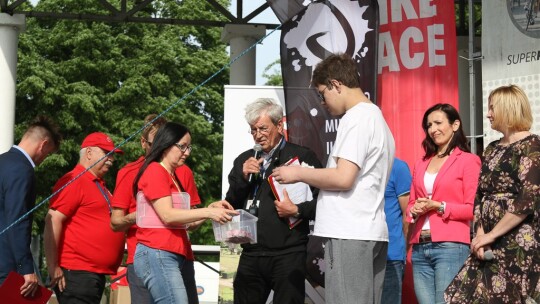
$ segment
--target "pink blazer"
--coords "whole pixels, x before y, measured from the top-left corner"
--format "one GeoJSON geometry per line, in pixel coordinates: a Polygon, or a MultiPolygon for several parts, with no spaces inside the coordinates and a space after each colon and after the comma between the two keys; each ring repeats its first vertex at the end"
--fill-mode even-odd
{"type": "MultiPolygon", "coordinates": [[[[456,147],[441,168],[436,177],[433,188],[432,200],[446,202],[445,212],[442,216],[434,210],[427,213],[417,219],[413,229],[409,242],[412,244],[418,243],[420,233],[426,217],[429,216],[432,242],[457,242],[470,244],[470,223],[473,218],[473,209],[475,196],[477,187],[481,164],[480,158],[476,155],[465,152],[456,147]]],[[[417,198],[427,197],[427,192],[424,183],[424,176],[431,158],[427,160],[421,160],[416,163],[414,168],[410,194],[410,198],[407,209],[407,220],[411,223],[410,211],[417,198]]]]}

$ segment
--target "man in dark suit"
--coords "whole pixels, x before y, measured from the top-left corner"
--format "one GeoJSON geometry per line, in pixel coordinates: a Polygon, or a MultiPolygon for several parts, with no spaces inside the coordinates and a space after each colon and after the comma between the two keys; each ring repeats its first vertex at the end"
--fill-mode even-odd
{"type": "Polygon", "coordinates": [[[255,143],[261,146],[262,154],[260,159],[255,159],[253,149],[247,150],[238,156],[228,177],[229,189],[225,199],[236,209],[250,209],[250,213],[257,213],[257,244],[243,244],[243,249],[234,283],[234,298],[236,304],[257,303],[265,303],[272,289],[274,293],[273,303],[304,303],[305,295],[306,253],[309,229],[309,220],[314,219],[318,189],[312,188],[313,200],[294,205],[286,194],[281,201],[276,200],[267,178],[275,167],[280,166],[297,157],[301,164],[320,168],[321,165],[314,152],[304,147],[287,142],[284,136],[283,115],[282,107],[269,98],[261,98],[247,106],[245,118],[249,125],[255,143]],[[290,218],[303,220],[290,225],[290,218]],[[250,173],[255,175],[249,183],[250,173]]]}
{"type": "Polygon", "coordinates": [[[45,158],[58,149],[62,138],[56,125],[48,118],[40,116],[31,123],[19,144],[14,146],[7,152],[0,155],[0,232],[4,231],[0,236],[0,284],[2,284],[10,272],[14,271],[24,276],[25,282],[21,288],[21,293],[24,297],[33,295],[38,285],[38,281],[35,273],[33,260],[30,248],[32,221],[32,215],[25,216],[22,220],[5,231],[4,230],[27,213],[34,206],[36,196],[34,167],[42,163],[45,158]]]}

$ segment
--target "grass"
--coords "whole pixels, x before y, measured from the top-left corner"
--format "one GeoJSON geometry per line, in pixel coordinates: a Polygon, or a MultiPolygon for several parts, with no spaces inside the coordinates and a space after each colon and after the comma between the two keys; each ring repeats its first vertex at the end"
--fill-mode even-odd
{"type": "Polygon", "coordinates": [[[220,303],[230,303],[234,300],[233,287],[233,279],[237,269],[240,255],[236,253],[232,253],[228,248],[222,248],[220,256],[220,269],[222,274],[222,278],[220,278],[219,295],[220,299],[220,303]]]}

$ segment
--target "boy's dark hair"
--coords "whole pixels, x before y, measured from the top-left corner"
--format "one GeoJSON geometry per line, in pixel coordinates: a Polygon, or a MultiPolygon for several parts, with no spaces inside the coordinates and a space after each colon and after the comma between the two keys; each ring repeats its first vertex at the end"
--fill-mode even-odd
{"type": "Polygon", "coordinates": [[[313,73],[312,80],[312,86],[325,85],[332,87],[331,80],[336,80],[340,82],[344,85],[350,88],[360,88],[360,80],[356,65],[352,58],[349,55],[341,53],[342,54],[332,54],[317,65],[313,73]]]}

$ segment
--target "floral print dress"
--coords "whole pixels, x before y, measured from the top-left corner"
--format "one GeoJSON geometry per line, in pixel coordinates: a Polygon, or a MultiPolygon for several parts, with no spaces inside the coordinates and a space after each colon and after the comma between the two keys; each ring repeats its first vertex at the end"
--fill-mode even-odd
{"type": "Polygon", "coordinates": [[[504,235],[498,238],[491,245],[494,256],[493,261],[481,261],[471,254],[445,292],[445,302],[451,303],[540,303],[540,178],[540,136],[531,135],[523,139],[506,146],[500,145],[498,140],[486,147],[475,203],[475,219],[479,219],[485,233],[490,232],[507,212],[515,214],[527,215],[524,221],[504,235]]]}

